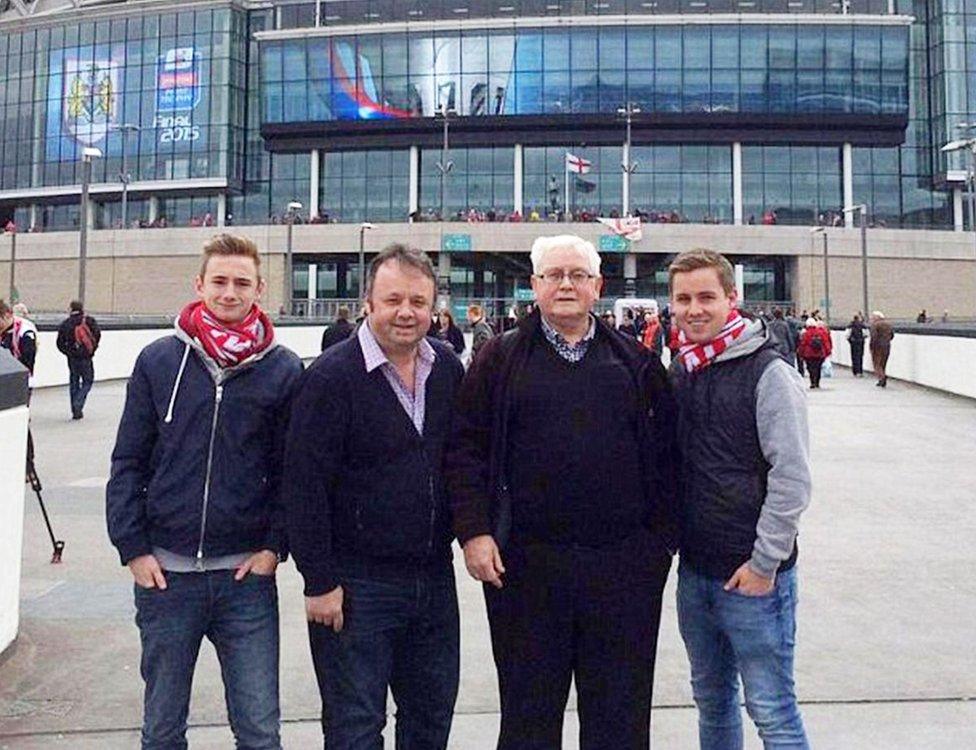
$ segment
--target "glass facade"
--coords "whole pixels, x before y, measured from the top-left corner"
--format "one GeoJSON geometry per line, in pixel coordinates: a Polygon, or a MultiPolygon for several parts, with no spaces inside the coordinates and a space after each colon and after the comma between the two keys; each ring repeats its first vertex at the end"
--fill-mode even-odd
{"type": "Polygon", "coordinates": [[[408,212],[409,180],[409,150],[389,151],[359,151],[329,152],[323,155],[323,162],[320,174],[320,214],[323,219],[351,222],[371,221],[376,222],[406,221],[408,212]]]}
{"type": "MultiPolygon", "coordinates": [[[[496,19],[577,17],[582,16],[647,16],[686,13],[697,14],[728,13],[745,14],[773,13],[782,14],[838,14],[842,12],[841,0],[657,0],[653,3],[646,0],[468,0],[462,3],[455,0],[321,0],[317,16],[316,3],[305,0],[286,0],[280,7],[280,29],[319,26],[329,27],[380,23],[488,18],[496,19]]],[[[888,0],[849,0],[849,12],[857,14],[887,14],[888,0]]]]}
{"type": "Polygon", "coordinates": [[[742,25],[689,25],[523,29],[514,31],[372,34],[265,41],[260,47],[264,123],[281,123],[431,117],[444,106],[464,116],[612,113],[629,100],[646,112],[677,113],[741,112],[779,114],[825,113],[906,114],[908,109],[908,29],[902,26],[742,25]]]}
{"type": "Polygon", "coordinates": [[[93,162],[93,182],[118,182],[124,156],[132,181],[243,177],[235,174],[235,149],[243,134],[243,127],[233,127],[231,117],[243,94],[241,35],[243,15],[224,8],[145,16],[124,17],[53,26],[0,35],[0,190],[76,184],[81,181],[81,158],[84,147],[98,148],[103,156],[93,162]]]}
{"type": "MultiPolygon", "coordinates": [[[[874,225],[950,229],[954,216],[945,170],[965,168],[962,154],[946,158],[937,149],[960,134],[955,125],[976,119],[976,0],[897,0],[897,13],[916,17],[912,25],[860,19],[848,23],[766,22],[672,23],[647,16],[722,13],[840,14],[840,0],[658,0],[446,2],[330,1],[276,3],[273,8],[195,7],[179,12],[127,7],[0,22],[0,218],[41,229],[77,229],[82,148],[93,145],[104,154],[93,162],[92,182],[119,186],[122,171],[149,187],[129,192],[128,221],[165,217],[171,226],[218,215],[222,193],[230,224],[280,221],[290,201],[310,204],[312,165],[308,144],[279,151],[266,131],[310,124],[347,132],[341,145],[319,144],[318,212],[334,222],[403,221],[410,212],[410,145],[419,151],[415,186],[421,218],[467,212],[504,217],[513,211],[520,178],[524,218],[570,209],[577,214],[612,215],[623,211],[622,133],[596,143],[557,127],[523,145],[521,175],[515,173],[515,147],[493,136],[507,127],[503,115],[575,115],[611,122],[618,107],[631,101],[648,117],[696,117],[710,136],[689,132],[685,143],[644,130],[634,136],[629,206],[652,221],[733,222],[732,140],[742,141],[743,221],[807,224],[840,209],[843,199],[841,143],[813,146],[796,139],[762,139],[763,123],[785,121],[809,128],[836,115],[907,120],[904,144],[853,147],[853,202],[869,204],[874,225]],[[407,120],[431,116],[442,105],[455,108],[461,128],[477,121],[482,137],[449,148],[453,169],[441,180],[439,134],[386,144],[355,134],[361,120],[407,120]],[[364,33],[351,25],[448,19],[524,19],[487,30],[402,23],[397,32],[364,33]],[[307,38],[267,39],[255,33],[315,26],[346,28],[307,38]],[[708,117],[753,117],[753,132],[727,134],[708,117]],[[567,151],[592,162],[590,171],[564,180],[567,151]],[[640,22],[588,21],[587,16],[641,16],[640,22]],[[228,186],[188,189],[186,180],[211,180],[228,186]],[[572,16],[573,22],[537,20],[572,16]]],[[[93,194],[95,227],[117,226],[121,220],[120,190],[93,194]]],[[[854,0],[851,13],[887,14],[888,0],[854,0]]],[[[376,124],[424,131],[424,123],[376,124]]]]}

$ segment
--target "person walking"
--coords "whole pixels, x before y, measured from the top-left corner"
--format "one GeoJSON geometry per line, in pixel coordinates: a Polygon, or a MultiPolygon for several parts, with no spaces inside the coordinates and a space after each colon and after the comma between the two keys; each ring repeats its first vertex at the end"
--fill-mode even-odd
{"type": "Polygon", "coordinates": [[[459,613],[452,561],[450,519],[441,468],[457,389],[464,371],[458,358],[445,343],[427,336],[436,297],[436,275],[427,254],[395,243],[382,250],[370,264],[366,280],[367,317],[355,335],[325,352],[304,374],[292,408],[285,449],[284,492],[291,550],[303,579],[311,654],[321,696],[324,743],[331,750],[375,750],[382,747],[389,689],[397,705],[396,746],[399,750],[444,750],[448,742],[459,679],[459,613]]]}
{"type": "Polygon", "coordinates": [[[282,440],[291,395],[303,368],[298,356],[276,342],[271,320],[258,304],[265,289],[257,246],[251,240],[222,233],[204,245],[201,269],[195,280],[196,300],[182,308],[173,333],[150,344],[139,354],[128,384],[106,491],[106,514],[109,538],[133,576],[136,617],[142,648],[140,669],[145,685],[141,747],[145,750],[184,748],[191,689],[200,644],[205,636],[214,646],[220,663],[229,721],[238,748],[280,750],[279,669],[279,620],[275,570],[287,550],[280,491],[282,440]]]}
{"type": "Polygon", "coordinates": [[[69,372],[69,394],[72,416],[74,420],[82,419],[85,403],[94,381],[93,358],[100,342],[101,332],[95,318],[84,313],[82,301],[74,300],[69,305],[70,314],[59,326],[56,343],[58,350],[66,356],[69,372]]]}
{"type": "Polygon", "coordinates": [[[641,343],[646,348],[654,351],[660,354],[663,348],[662,344],[663,340],[663,330],[658,315],[652,312],[644,312],[645,324],[642,333],[641,343]]]}
{"type": "Polygon", "coordinates": [[[847,340],[850,346],[852,367],[852,372],[854,377],[863,377],[863,365],[864,345],[866,336],[867,328],[859,314],[855,314],[852,319],[848,327],[847,340]]]}
{"type": "Polygon", "coordinates": [[[467,372],[461,391],[444,467],[455,529],[470,576],[483,583],[501,703],[499,750],[549,749],[561,747],[563,720],[571,682],[577,685],[580,750],[647,750],[654,671],[663,592],[673,549],[674,406],[659,357],[627,335],[611,329],[592,312],[601,290],[600,258],[592,244],[573,235],[537,238],[531,249],[532,285],[539,307],[514,330],[489,342],[467,372]]]}
{"type": "Polygon", "coordinates": [[[824,361],[828,359],[832,352],[832,343],[829,330],[815,319],[811,317],[807,320],[805,329],[801,336],[797,352],[804,361],[809,375],[811,389],[819,389],[824,361]]]}
{"type": "Polygon", "coordinates": [[[777,349],[789,363],[795,365],[797,353],[798,337],[789,321],[785,318],[781,308],[777,307],[773,309],[773,317],[769,324],[769,329],[777,349]]]}
{"type": "Polygon", "coordinates": [[[473,304],[468,307],[467,314],[467,318],[472,330],[471,360],[473,361],[481,349],[487,342],[493,338],[494,332],[485,319],[484,309],[481,305],[473,304]]]}
{"type": "Polygon", "coordinates": [[[895,335],[891,325],[880,310],[871,313],[869,335],[869,345],[874,371],[877,378],[876,386],[886,388],[887,382],[886,367],[890,355],[891,343],[895,335]]]}
{"type": "Polygon", "coordinates": [[[671,368],[678,407],[680,542],[677,600],[679,627],[690,663],[693,695],[699,714],[699,741],[701,750],[740,750],[744,743],[738,683],[743,683],[746,706],[766,749],[810,750],[796,698],[793,672],[797,592],[797,532],[800,516],[810,502],[811,490],[806,402],[800,375],[781,357],[763,321],[748,321],[739,313],[733,266],[721,255],[705,249],[681,253],[669,267],[672,312],[681,337],[680,354],[671,368]]]}
{"type": "Polygon", "coordinates": [[[349,321],[350,313],[349,307],[345,305],[340,305],[337,310],[337,314],[335,322],[323,331],[321,343],[321,351],[324,351],[334,345],[350,337],[355,330],[355,326],[349,321]]]}
{"type": "Polygon", "coordinates": [[[33,389],[34,379],[34,369],[37,351],[38,335],[37,329],[33,322],[24,316],[18,315],[15,311],[18,305],[11,308],[4,300],[0,299],[0,347],[8,349],[17,360],[26,367],[29,373],[29,388],[33,389]]]}

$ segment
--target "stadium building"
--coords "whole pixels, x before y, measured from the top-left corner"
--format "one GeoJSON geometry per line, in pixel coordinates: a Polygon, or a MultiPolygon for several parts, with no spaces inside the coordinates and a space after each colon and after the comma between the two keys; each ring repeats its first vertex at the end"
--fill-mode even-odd
{"type": "Polygon", "coordinates": [[[966,0],[496,0],[260,2],[128,0],[5,0],[0,6],[0,221],[18,234],[0,240],[0,276],[34,307],[60,309],[76,290],[80,255],[87,256],[89,308],[115,312],[166,312],[178,306],[203,239],[222,225],[252,235],[266,252],[272,303],[300,314],[324,313],[358,293],[360,257],[395,239],[419,245],[436,257],[442,297],[456,305],[485,299],[498,313],[528,296],[528,248],[535,235],[572,231],[593,240],[603,254],[607,296],[665,297],[667,262],[680,250],[703,245],[728,253],[742,268],[747,302],[761,306],[787,302],[810,309],[830,304],[835,318],[848,317],[866,303],[905,318],[920,309],[976,316],[976,256],[967,196],[969,121],[976,121],[976,2],[966,0]],[[639,240],[592,219],[640,216],[639,240]]]}

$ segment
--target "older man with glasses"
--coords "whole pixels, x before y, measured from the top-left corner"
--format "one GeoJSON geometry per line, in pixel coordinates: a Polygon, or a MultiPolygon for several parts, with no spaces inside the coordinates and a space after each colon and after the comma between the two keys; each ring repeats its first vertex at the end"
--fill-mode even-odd
{"type": "Polygon", "coordinates": [[[487,342],[463,382],[445,469],[456,534],[463,546],[467,569],[484,587],[501,697],[501,728],[498,747],[504,749],[559,748],[570,683],[576,678],[581,750],[647,748],[655,657],[663,588],[668,574],[672,544],[673,450],[674,405],[659,357],[597,319],[591,312],[601,293],[600,258],[592,244],[572,235],[536,239],[531,254],[537,310],[521,321],[517,329],[487,342]]]}

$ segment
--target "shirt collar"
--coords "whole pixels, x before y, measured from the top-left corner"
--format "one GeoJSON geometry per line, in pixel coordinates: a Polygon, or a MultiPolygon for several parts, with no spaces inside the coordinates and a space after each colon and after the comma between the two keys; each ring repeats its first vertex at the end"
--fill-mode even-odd
{"type": "Polygon", "coordinates": [[[541,324],[543,332],[547,340],[554,344],[558,343],[562,346],[571,347],[578,347],[590,341],[595,337],[596,329],[596,318],[590,313],[589,318],[590,325],[587,332],[580,341],[575,344],[570,344],[546,318],[544,315],[540,315],[541,324]]]}
{"type": "MultiPolygon", "coordinates": [[[[360,326],[357,335],[364,357],[366,373],[369,373],[385,364],[391,363],[383,351],[371,330],[367,317],[360,326]]],[[[436,352],[425,336],[418,345],[417,355],[420,360],[432,365],[436,358],[436,352]]]]}

